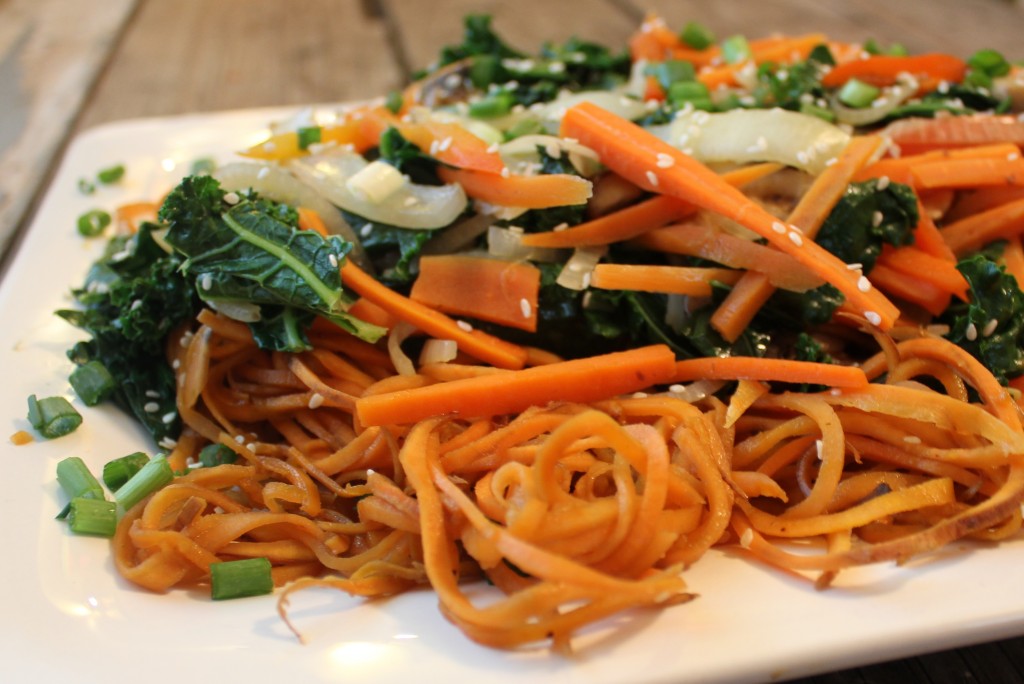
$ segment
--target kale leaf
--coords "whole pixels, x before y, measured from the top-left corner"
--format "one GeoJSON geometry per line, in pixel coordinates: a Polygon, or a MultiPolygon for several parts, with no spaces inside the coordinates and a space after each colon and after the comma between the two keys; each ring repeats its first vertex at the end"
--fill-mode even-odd
{"type": "Polygon", "coordinates": [[[967,280],[970,287],[970,302],[952,305],[943,316],[943,320],[951,326],[947,338],[962,347],[977,358],[1004,384],[1008,379],[1024,373],[1024,296],[1014,277],[1006,272],[1001,265],[982,254],[975,254],[959,263],[957,267],[967,280]]]}

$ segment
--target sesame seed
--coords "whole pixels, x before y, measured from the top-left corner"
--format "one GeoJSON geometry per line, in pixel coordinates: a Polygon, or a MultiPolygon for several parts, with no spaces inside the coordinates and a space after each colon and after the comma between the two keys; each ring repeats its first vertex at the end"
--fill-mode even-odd
{"type": "Polygon", "coordinates": [[[202,277],[200,283],[203,290],[209,290],[212,288],[213,280],[212,274],[208,273],[204,273],[202,277]]]}
{"type": "Polygon", "coordinates": [[[798,162],[802,164],[808,164],[809,160],[808,154],[802,150],[797,152],[796,157],[798,162]]]}
{"type": "Polygon", "coordinates": [[[659,186],[658,185],[658,178],[656,174],[652,171],[648,170],[646,173],[646,177],[649,184],[655,187],[659,186]]]}
{"type": "Polygon", "coordinates": [[[510,177],[510,171],[508,167],[503,167],[501,170],[500,174],[503,178],[507,178],[510,177]]]}
{"type": "Polygon", "coordinates": [[[823,447],[823,440],[817,439],[815,441],[816,455],[818,460],[822,460],[823,456],[822,457],[823,447]]]}
{"type": "Polygon", "coordinates": [[[318,408],[323,405],[324,401],[324,397],[318,393],[314,392],[310,397],[308,403],[308,408],[314,409],[318,408]]]}
{"type": "Polygon", "coordinates": [[[362,237],[366,237],[370,235],[373,229],[374,224],[368,222],[362,226],[360,230],[360,234],[362,237]]]}
{"type": "Polygon", "coordinates": [[[876,187],[880,191],[884,190],[890,185],[890,180],[888,176],[882,176],[878,179],[876,187]]]}
{"type": "Polygon", "coordinates": [[[246,449],[250,451],[255,451],[256,449],[256,444],[251,442],[245,445],[246,449]]]}
{"type": "Polygon", "coordinates": [[[903,442],[910,444],[919,444],[923,441],[918,436],[914,435],[907,435],[903,437],[903,442]]]}
{"type": "Polygon", "coordinates": [[[527,299],[523,298],[520,301],[520,307],[523,318],[530,318],[532,313],[532,307],[530,303],[527,299]]]}
{"type": "Polygon", "coordinates": [[[473,326],[469,322],[462,320],[457,320],[456,323],[457,327],[466,332],[472,332],[473,326]]]}
{"type": "Polygon", "coordinates": [[[860,271],[863,269],[863,265],[860,263],[851,263],[846,265],[847,269],[855,271],[860,271]]]}
{"type": "Polygon", "coordinates": [[[276,144],[272,141],[266,141],[262,146],[263,150],[268,152],[272,152],[276,150],[276,144]]]}
{"type": "Polygon", "coordinates": [[[333,268],[337,268],[339,264],[337,256],[333,253],[329,253],[328,258],[329,262],[333,268]]]}
{"type": "Polygon", "coordinates": [[[147,402],[143,407],[144,411],[148,413],[153,413],[159,410],[160,406],[157,402],[147,402]]]}
{"type": "Polygon", "coordinates": [[[632,396],[632,398],[637,399],[644,399],[648,397],[648,394],[644,392],[635,392],[632,396]]]}
{"type": "Polygon", "coordinates": [[[978,336],[978,332],[975,323],[969,323],[966,328],[965,332],[965,336],[968,340],[972,341],[976,340],[978,336]]]}
{"type": "Polygon", "coordinates": [[[176,412],[172,411],[167,413],[162,416],[161,421],[165,424],[169,424],[174,421],[177,415],[176,412]]]}
{"type": "Polygon", "coordinates": [[[985,337],[991,336],[995,331],[999,323],[997,319],[993,318],[988,321],[982,331],[982,335],[985,337]]]}
{"type": "Polygon", "coordinates": [[[748,549],[752,544],[754,540],[754,533],[752,528],[746,528],[740,537],[740,544],[742,548],[748,549]]]}
{"type": "Polygon", "coordinates": [[[490,154],[494,154],[499,151],[500,147],[498,143],[493,143],[486,148],[486,152],[490,154]]]}
{"type": "Polygon", "coordinates": [[[866,311],[864,314],[865,319],[871,324],[876,326],[881,323],[881,316],[877,312],[871,311],[866,311]]]}
{"type": "Polygon", "coordinates": [[[665,153],[658,153],[656,163],[659,168],[669,168],[673,166],[675,162],[674,158],[669,155],[665,153]]]}
{"type": "Polygon", "coordinates": [[[673,393],[682,393],[685,389],[684,385],[680,384],[674,384],[669,386],[669,391],[673,393]]]}
{"type": "Polygon", "coordinates": [[[566,67],[564,63],[559,61],[553,61],[548,66],[548,71],[553,74],[561,73],[565,71],[566,67]]]}
{"type": "Polygon", "coordinates": [[[174,370],[178,370],[181,366],[181,361],[178,359],[174,359],[171,365],[174,370]]]}
{"type": "Polygon", "coordinates": [[[236,443],[240,444],[244,443],[245,439],[243,435],[239,434],[235,435],[234,439],[236,443]]]}
{"type": "Polygon", "coordinates": [[[160,393],[158,391],[150,389],[151,390],[146,390],[145,395],[146,397],[151,398],[158,398],[160,397],[160,393]]]}
{"type": "Polygon", "coordinates": [[[828,167],[834,165],[838,160],[836,157],[832,157],[825,161],[825,166],[828,167]]]}
{"type": "Polygon", "coordinates": [[[800,234],[796,232],[789,232],[788,237],[793,244],[797,246],[801,246],[803,244],[803,240],[800,234]]]}
{"type": "Polygon", "coordinates": [[[552,228],[552,232],[560,232],[565,230],[569,228],[569,224],[565,222],[562,222],[552,228]]]}
{"type": "Polygon", "coordinates": [[[223,201],[230,205],[236,205],[240,200],[239,194],[233,191],[229,191],[223,195],[223,201]]]}
{"type": "Polygon", "coordinates": [[[406,207],[411,207],[417,205],[419,201],[417,197],[413,195],[409,195],[411,196],[406,197],[402,204],[406,207]]]}
{"type": "Polygon", "coordinates": [[[868,280],[866,276],[861,275],[857,283],[858,290],[864,293],[870,292],[872,286],[870,281],[868,280]]]}
{"type": "Polygon", "coordinates": [[[452,137],[448,136],[441,140],[438,146],[438,151],[442,152],[449,149],[453,141],[452,137]]]}
{"type": "Polygon", "coordinates": [[[786,233],[786,226],[782,223],[777,221],[772,223],[772,230],[781,235],[782,234],[786,233]]]}
{"type": "Polygon", "coordinates": [[[884,220],[884,216],[882,212],[875,210],[872,215],[872,223],[873,227],[877,227],[881,225],[882,221],[884,220]]]}
{"type": "Polygon", "coordinates": [[[440,143],[437,139],[433,139],[429,147],[429,152],[430,156],[436,156],[439,150],[440,143]]]}
{"type": "Polygon", "coordinates": [[[163,437],[157,444],[162,448],[168,450],[173,450],[177,445],[177,441],[168,437],[163,437]]]}
{"type": "Polygon", "coordinates": [[[829,391],[831,396],[835,396],[837,397],[842,395],[842,390],[838,388],[833,388],[829,391]]]}
{"type": "Polygon", "coordinates": [[[1019,159],[1020,159],[1020,154],[1017,152],[1012,152],[1007,155],[1007,160],[1010,161],[1015,161],[1019,159]]]}

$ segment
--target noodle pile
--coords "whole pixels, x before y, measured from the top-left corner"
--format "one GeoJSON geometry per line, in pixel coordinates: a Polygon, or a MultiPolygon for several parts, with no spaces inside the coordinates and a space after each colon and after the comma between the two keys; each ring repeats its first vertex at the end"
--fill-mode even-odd
{"type": "Polygon", "coordinates": [[[364,597],[386,596],[428,584],[437,594],[443,614],[476,642],[501,648],[547,642],[564,653],[580,627],[628,609],[676,605],[692,598],[680,573],[714,546],[738,544],[757,560],[782,568],[814,572],[823,587],[844,567],[881,561],[901,561],[961,538],[1003,539],[1019,531],[1024,480],[1024,433],[1018,407],[988,371],[959,347],[918,330],[897,342],[878,335],[884,351],[863,365],[873,383],[863,388],[802,393],[777,391],[758,381],[740,381],[727,402],[711,396],[691,403],[670,392],[609,399],[592,405],[562,404],[534,407],[518,415],[479,418],[439,417],[404,426],[362,427],[353,416],[356,398],[491,372],[488,367],[456,363],[423,365],[413,374],[397,374],[387,354],[329,325],[315,325],[310,335],[314,351],[292,354],[259,350],[245,325],[204,310],[194,328],[171,340],[168,349],[179,380],[178,409],[187,427],[170,457],[175,470],[184,470],[206,443],[221,443],[239,455],[235,464],[193,469],[125,514],[114,539],[116,567],[128,580],[154,591],[207,583],[212,562],[252,557],[270,558],[283,614],[291,591],[322,584],[364,597]],[[463,591],[464,582],[484,578],[498,588],[504,597],[481,605],[463,591]]]}

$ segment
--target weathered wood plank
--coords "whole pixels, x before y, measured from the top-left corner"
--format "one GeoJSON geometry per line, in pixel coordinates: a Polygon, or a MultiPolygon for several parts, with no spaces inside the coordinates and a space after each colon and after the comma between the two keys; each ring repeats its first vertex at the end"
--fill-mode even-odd
{"type": "Polygon", "coordinates": [[[79,0],[10,0],[0,5],[0,90],[3,94],[0,106],[0,254],[4,253],[22,222],[66,137],[69,130],[124,24],[132,13],[136,0],[83,1],[79,0]]]}
{"type": "Polygon", "coordinates": [[[308,0],[299,4],[273,0],[149,0],[144,3],[109,70],[104,75],[81,123],[82,128],[122,118],[253,107],[347,101],[380,95],[400,85],[402,76],[388,47],[383,25],[359,1],[308,0]]]}

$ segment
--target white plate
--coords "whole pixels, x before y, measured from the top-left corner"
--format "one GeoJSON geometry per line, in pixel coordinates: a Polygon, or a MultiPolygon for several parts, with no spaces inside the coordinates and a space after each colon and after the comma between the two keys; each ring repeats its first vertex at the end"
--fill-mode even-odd
{"type": "Polygon", "coordinates": [[[64,352],[79,334],[51,313],[70,304],[69,289],[79,283],[103,244],[77,236],[74,220],[85,210],[155,197],[171,187],[195,158],[211,155],[221,159],[266,135],[266,123],[287,113],[277,109],[121,122],[84,133],[71,147],[0,289],[0,366],[4,380],[0,408],[9,435],[26,428],[26,396],[62,394],[73,400],[86,417],[82,428],[68,437],[21,446],[0,440],[0,537],[4,567],[0,590],[0,681],[148,682],[209,681],[221,674],[235,681],[339,682],[348,681],[406,682],[412,677],[461,682],[476,674],[490,682],[674,682],[755,681],[793,677],[1024,633],[1024,594],[1019,587],[1020,568],[1024,566],[1024,541],[993,547],[959,543],[937,558],[846,572],[831,590],[818,593],[806,580],[757,566],[732,553],[712,552],[685,574],[698,600],[665,611],[630,615],[594,629],[580,639],[578,653],[568,660],[539,649],[515,653],[495,651],[473,644],[439,615],[434,595],[425,590],[370,604],[337,592],[312,591],[295,596],[293,615],[309,642],[300,646],[278,618],[273,596],[213,603],[200,592],[146,593],[122,581],[113,570],[106,540],[71,536],[54,517],[64,503],[55,480],[55,465],[63,456],[78,455],[97,471],[106,460],[152,446],[126,418],[110,407],[88,409],[75,400],[66,379],[72,367],[64,352]],[[77,190],[77,181],[117,162],[127,167],[125,182],[85,197],[77,190]]]}

